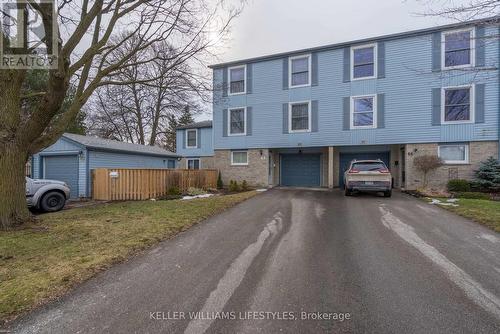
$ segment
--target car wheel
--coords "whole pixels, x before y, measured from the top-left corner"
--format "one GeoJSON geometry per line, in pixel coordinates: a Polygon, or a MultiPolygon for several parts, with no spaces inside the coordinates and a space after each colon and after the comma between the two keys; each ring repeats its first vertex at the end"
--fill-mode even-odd
{"type": "Polygon", "coordinates": [[[384,192],[384,197],[391,197],[392,193],[392,191],[390,190],[384,192]]]}
{"type": "Polygon", "coordinates": [[[345,196],[351,196],[352,192],[353,191],[349,190],[346,186],[345,189],[345,196]]]}
{"type": "Polygon", "coordinates": [[[55,212],[60,210],[64,207],[65,203],[66,200],[64,195],[58,192],[49,192],[44,195],[43,196],[40,203],[40,207],[43,211],[48,212],[55,212]]]}

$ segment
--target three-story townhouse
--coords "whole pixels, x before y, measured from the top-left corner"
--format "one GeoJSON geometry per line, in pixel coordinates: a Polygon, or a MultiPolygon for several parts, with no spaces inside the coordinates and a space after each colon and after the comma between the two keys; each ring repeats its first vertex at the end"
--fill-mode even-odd
{"type": "Polygon", "coordinates": [[[422,175],[416,169],[413,162],[415,157],[428,154],[439,155],[445,164],[429,176],[429,186],[443,187],[450,178],[471,179],[480,162],[491,156],[499,157],[499,92],[499,17],[487,19],[420,30],[213,65],[214,94],[213,123],[214,164],[221,172],[225,184],[230,180],[246,181],[255,186],[272,186],[276,185],[326,187],[344,186],[342,175],[352,159],[381,159],[390,167],[395,187],[414,189],[422,186],[422,175]]]}

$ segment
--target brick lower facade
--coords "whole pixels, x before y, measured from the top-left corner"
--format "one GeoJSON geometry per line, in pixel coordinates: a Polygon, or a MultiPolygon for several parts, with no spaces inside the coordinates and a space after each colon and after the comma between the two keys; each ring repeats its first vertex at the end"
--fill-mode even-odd
{"type": "MultiPolygon", "coordinates": [[[[451,179],[461,179],[472,180],[474,177],[474,170],[478,169],[480,162],[486,160],[490,155],[498,159],[498,142],[494,141],[486,141],[482,142],[469,142],[469,164],[446,164],[433,171],[428,173],[428,187],[438,189],[446,189],[447,182],[451,179]]],[[[409,190],[414,190],[423,187],[423,174],[415,169],[413,161],[416,156],[429,154],[434,155],[438,155],[438,143],[430,144],[407,144],[405,151],[406,177],[405,188],[409,190]]]]}
{"type": "Polygon", "coordinates": [[[231,166],[231,150],[215,150],[214,163],[215,168],[221,172],[222,180],[225,186],[229,185],[230,180],[234,180],[240,183],[245,179],[249,185],[253,187],[267,187],[269,183],[268,163],[269,149],[248,149],[248,165],[244,166],[231,166]]]}

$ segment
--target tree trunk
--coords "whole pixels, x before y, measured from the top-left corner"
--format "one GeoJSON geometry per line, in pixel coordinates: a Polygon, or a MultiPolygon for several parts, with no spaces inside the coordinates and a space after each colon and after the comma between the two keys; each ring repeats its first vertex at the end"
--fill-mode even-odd
{"type": "Polygon", "coordinates": [[[23,223],[30,219],[31,215],[27,207],[25,189],[25,165],[27,160],[28,154],[15,145],[8,144],[0,150],[0,225],[2,229],[6,230],[23,223]]]}

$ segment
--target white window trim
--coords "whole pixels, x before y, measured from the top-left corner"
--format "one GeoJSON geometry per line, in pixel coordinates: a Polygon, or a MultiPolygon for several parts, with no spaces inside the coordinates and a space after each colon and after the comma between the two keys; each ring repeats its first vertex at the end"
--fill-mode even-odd
{"type": "Polygon", "coordinates": [[[229,97],[230,96],[237,95],[241,95],[246,94],[247,86],[246,87],[247,81],[246,83],[247,77],[247,68],[246,63],[245,65],[241,65],[229,67],[228,70],[228,86],[227,88],[229,97]],[[243,92],[231,93],[231,70],[234,69],[240,69],[238,68],[243,68],[244,70],[244,88],[243,92]]]}
{"type": "Polygon", "coordinates": [[[350,58],[351,70],[350,68],[351,76],[351,81],[364,80],[369,79],[373,79],[377,78],[378,74],[378,47],[377,43],[369,43],[371,44],[366,44],[362,45],[354,46],[351,47],[350,58]],[[374,48],[373,53],[374,51],[374,72],[373,76],[366,77],[354,78],[354,50],[368,48],[370,47],[374,48]]]}
{"type": "Polygon", "coordinates": [[[300,133],[311,132],[312,121],[311,119],[312,115],[311,108],[311,101],[309,100],[305,100],[307,101],[303,101],[289,102],[288,111],[288,127],[289,133],[300,133]],[[297,105],[300,104],[307,104],[308,106],[308,129],[294,130],[292,130],[292,107],[293,105],[297,105]]]}
{"type": "Polygon", "coordinates": [[[247,130],[247,107],[236,107],[234,108],[229,108],[228,110],[227,117],[228,117],[227,121],[227,125],[228,127],[227,132],[228,136],[246,136],[247,130]],[[242,133],[238,133],[232,134],[231,131],[231,111],[234,110],[239,110],[242,109],[244,110],[244,132],[242,133]]]}
{"type": "Polygon", "coordinates": [[[311,86],[312,76],[312,67],[311,54],[305,54],[301,55],[293,56],[289,57],[288,68],[288,72],[289,88],[295,88],[306,87],[311,86]],[[298,59],[302,59],[300,58],[307,58],[308,60],[308,82],[307,84],[297,85],[292,85],[292,60],[298,59]]]}
{"type": "Polygon", "coordinates": [[[464,124],[475,123],[475,84],[470,84],[472,85],[452,86],[446,87],[442,87],[441,92],[441,124],[464,124]],[[445,121],[445,91],[449,89],[460,89],[463,88],[470,88],[470,120],[464,121],[445,121]]]}
{"type": "Polygon", "coordinates": [[[351,96],[350,103],[350,128],[351,130],[358,129],[373,129],[377,128],[377,120],[378,116],[377,103],[377,96],[376,94],[373,94],[369,95],[365,95],[351,96]],[[364,126],[355,126],[354,123],[354,103],[355,99],[359,99],[362,98],[372,98],[373,100],[373,123],[372,125],[364,126]]]}
{"type": "Polygon", "coordinates": [[[244,150],[240,150],[242,151],[231,151],[231,165],[234,166],[247,166],[249,160],[248,151],[244,150]],[[247,162],[245,163],[235,163],[233,157],[234,153],[245,153],[247,157],[247,162]]]}
{"type": "Polygon", "coordinates": [[[460,29],[448,31],[441,32],[441,39],[442,43],[441,48],[441,66],[442,70],[450,70],[463,68],[474,67],[475,65],[475,27],[460,29]],[[459,65],[453,66],[445,66],[445,48],[446,44],[445,37],[449,34],[461,32],[465,32],[466,31],[470,31],[470,53],[471,51],[470,60],[470,64],[459,65]]]}
{"type": "Polygon", "coordinates": [[[198,144],[198,130],[196,129],[187,129],[186,132],[186,148],[192,149],[193,148],[197,148],[198,144]],[[194,131],[196,135],[195,136],[195,145],[193,146],[189,146],[188,136],[188,132],[192,131],[190,132],[194,131]]]}
{"type": "Polygon", "coordinates": [[[203,168],[201,166],[201,159],[197,158],[186,158],[186,169],[189,169],[189,161],[194,161],[198,160],[199,162],[199,169],[203,168]]]}
{"type": "Polygon", "coordinates": [[[443,162],[446,164],[469,164],[469,144],[463,143],[461,144],[439,144],[438,147],[438,156],[441,157],[441,147],[452,146],[465,146],[465,160],[444,160],[443,158],[443,162]]]}

